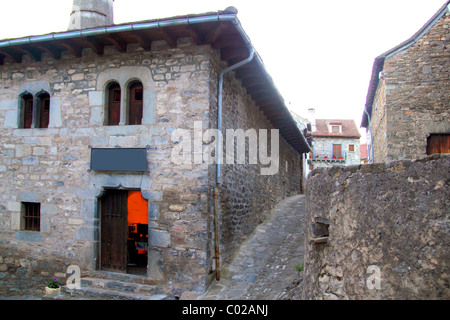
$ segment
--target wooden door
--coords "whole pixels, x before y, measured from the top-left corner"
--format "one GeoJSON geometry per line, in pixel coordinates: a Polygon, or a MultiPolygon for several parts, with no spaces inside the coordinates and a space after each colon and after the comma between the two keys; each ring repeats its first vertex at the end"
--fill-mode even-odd
{"type": "Polygon", "coordinates": [[[143,112],[143,87],[141,83],[139,82],[135,82],[137,83],[133,83],[130,87],[130,96],[129,115],[128,119],[130,125],[137,125],[141,124],[142,120],[143,112]]]}
{"type": "Polygon", "coordinates": [[[108,190],[106,194],[100,199],[101,209],[101,269],[103,270],[126,273],[127,264],[127,202],[128,192],[121,190],[108,190]]]}

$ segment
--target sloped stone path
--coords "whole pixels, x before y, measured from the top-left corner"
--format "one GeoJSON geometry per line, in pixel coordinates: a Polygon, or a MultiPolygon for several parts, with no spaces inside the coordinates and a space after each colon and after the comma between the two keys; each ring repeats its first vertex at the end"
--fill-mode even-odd
{"type": "Polygon", "coordinates": [[[296,270],[296,266],[303,263],[304,249],[304,231],[305,195],[297,195],[286,199],[276,206],[266,221],[257,227],[252,237],[244,243],[232,264],[221,274],[221,280],[213,283],[207,293],[196,298],[202,300],[281,300],[285,299],[299,300],[301,295],[301,274],[296,270]]]}

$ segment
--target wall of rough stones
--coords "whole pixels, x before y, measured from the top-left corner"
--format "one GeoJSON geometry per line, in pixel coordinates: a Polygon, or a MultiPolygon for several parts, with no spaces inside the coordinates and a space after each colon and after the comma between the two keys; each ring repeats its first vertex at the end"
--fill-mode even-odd
{"type": "Polygon", "coordinates": [[[306,197],[305,252],[305,265],[303,287],[303,298],[308,299],[450,299],[449,271],[450,255],[448,248],[450,244],[450,223],[449,219],[450,197],[449,177],[450,155],[434,155],[426,158],[410,161],[406,160],[387,163],[318,169],[311,172],[307,181],[306,197]]]}
{"type": "Polygon", "coordinates": [[[386,84],[385,79],[380,79],[373,103],[371,119],[371,127],[370,133],[368,132],[369,139],[372,139],[374,147],[373,153],[374,163],[386,162],[387,156],[387,143],[386,139],[387,135],[387,126],[386,93],[386,84]]]}
{"type": "MultiPolygon", "coordinates": [[[[220,225],[221,259],[221,266],[224,267],[231,262],[239,247],[252,233],[258,224],[264,221],[270,211],[278,202],[286,197],[304,192],[303,191],[302,155],[298,154],[280,135],[279,142],[279,154],[278,169],[274,175],[261,175],[261,164],[258,156],[258,164],[249,164],[248,157],[244,164],[231,164],[225,163],[222,167],[222,182],[220,188],[220,209],[221,221],[220,225]]],[[[254,103],[242,85],[231,73],[225,75],[224,84],[223,117],[224,155],[227,153],[226,129],[256,129],[258,141],[260,137],[258,129],[267,129],[268,135],[267,141],[268,155],[271,155],[271,131],[274,127],[267,118],[254,103]]],[[[212,55],[212,87],[217,88],[217,83],[220,71],[226,67],[220,61],[218,55],[212,55]]],[[[217,89],[212,91],[211,114],[217,114],[217,89]]],[[[215,183],[216,166],[211,166],[211,183],[215,183]]],[[[211,127],[217,127],[215,116],[211,121],[211,127]]],[[[249,145],[247,141],[244,153],[248,156],[249,145]]]]}
{"type": "Polygon", "coordinates": [[[376,162],[407,159],[413,159],[426,156],[427,142],[428,136],[433,133],[450,133],[449,111],[450,99],[448,92],[450,81],[448,75],[450,71],[450,50],[448,49],[450,36],[450,14],[448,10],[445,15],[424,35],[414,44],[408,48],[385,59],[384,69],[385,79],[377,95],[385,95],[385,105],[383,105],[383,98],[375,99],[379,110],[372,114],[373,120],[375,147],[374,151],[376,162]]]}

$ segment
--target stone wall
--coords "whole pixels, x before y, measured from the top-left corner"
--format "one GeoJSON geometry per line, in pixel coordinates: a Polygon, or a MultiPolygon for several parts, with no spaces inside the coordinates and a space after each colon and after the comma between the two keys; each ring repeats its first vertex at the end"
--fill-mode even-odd
{"type": "Polygon", "coordinates": [[[368,132],[368,139],[372,139],[372,142],[375,147],[373,151],[373,162],[375,163],[386,162],[387,156],[387,142],[386,140],[387,132],[386,89],[386,84],[384,79],[380,79],[373,103],[371,121],[371,125],[370,132],[368,132]]]}
{"type": "MultiPolygon", "coordinates": [[[[302,168],[302,155],[298,154],[280,135],[279,140],[279,160],[275,165],[279,167],[273,175],[261,175],[261,164],[259,160],[257,164],[250,164],[247,158],[244,164],[237,164],[237,153],[235,157],[235,164],[225,163],[222,167],[222,182],[220,188],[220,210],[221,222],[220,226],[221,256],[221,266],[225,267],[233,258],[239,247],[252,233],[258,224],[264,221],[270,211],[278,202],[286,197],[301,193],[303,189],[302,168]]],[[[224,83],[223,118],[224,154],[227,153],[226,129],[256,130],[258,143],[260,138],[259,129],[266,129],[268,133],[267,141],[268,155],[271,155],[271,130],[275,128],[255,104],[242,85],[231,72],[225,76],[224,83]]],[[[216,72],[210,79],[218,81],[219,72],[226,67],[220,62],[219,55],[214,55],[212,61],[212,72],[216,72]]],[[[217,97],[212,90],[211,114],[217,114],[217,97]]],[[[211,183],[215,183],[215,166],[211,166],[211,183]]],[[[212,129],[217,126],[215,118],[210,120],[212,129]]],[[[249,145],[248,140],[245,147],[246,158],[248,157],[249,145]]],[[[217,88],[217,82],[213,82],[212,87],[217,88]]]]}
{"type": "Polygon", "coordinates": [[[305,266],[303,288],[303,298],[308,299],[450,299],[449,272],[450,254],[448,249],[450,245],[450,223],[449,219],[450,197],[449,179],[450,155],[434,155],[423,159],[408,161],[397,161],[388,163],[341,167],[313,170],[307,181],[306,202],[307,206],[305,230],[306,242],[305,266]]]}
{"type": "Polygon", "coordinates": [[[445,15],[426,33],[415,43],[406,49],[385,59],[384,70],[384,83],[377,95],[383,95],[385,89],[385,107],[383,103],[383,98],[375,99],[380,111],[372,114],[374,131],[375,155],[375,160],[380,162],[425,157],[426,153],[428,136],[433,133],[450,133],[449,111],[450,99],[448,92],[450,81],[448,75],[450,71],[450,51],[448,47],[450,24],[450,14],[448,10],[445,15]]]}

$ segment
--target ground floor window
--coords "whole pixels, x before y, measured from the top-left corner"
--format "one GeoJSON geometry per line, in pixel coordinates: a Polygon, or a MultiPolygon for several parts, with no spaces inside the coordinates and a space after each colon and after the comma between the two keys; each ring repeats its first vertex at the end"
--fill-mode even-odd
{"type": "Polygon", "coordinates": [[[22,230],[33,231],[40,231],[40,203],[35,203],[23,202],[22,205],[22,230]]]}

